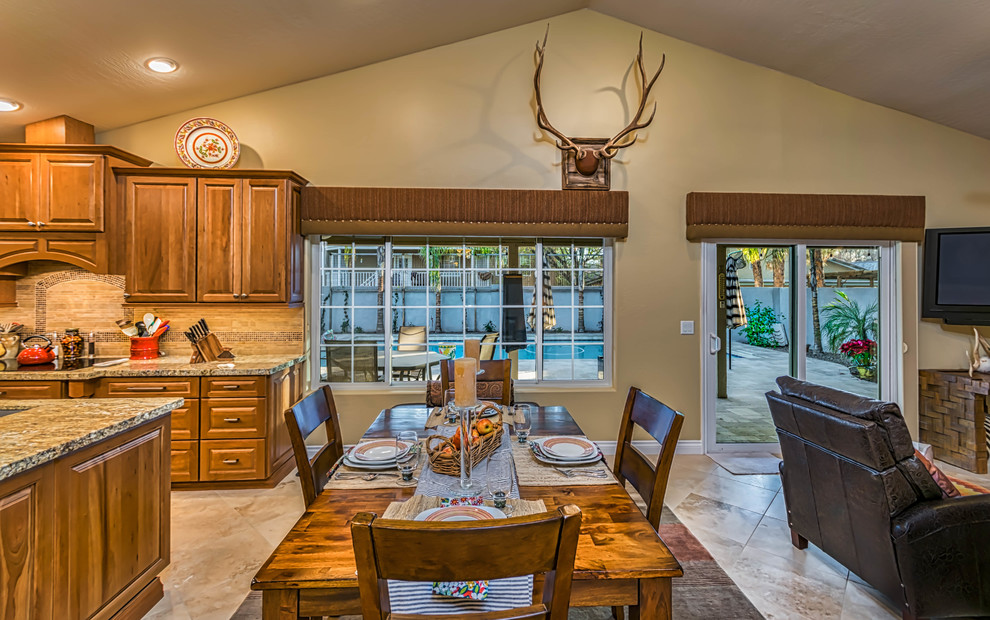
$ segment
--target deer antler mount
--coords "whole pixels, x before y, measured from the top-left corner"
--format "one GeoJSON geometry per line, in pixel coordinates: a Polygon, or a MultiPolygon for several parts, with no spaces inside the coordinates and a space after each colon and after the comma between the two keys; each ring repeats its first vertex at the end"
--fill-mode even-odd
{"type": "Polygon", "coordinates": [[[562,184],[564,189],[591,189],[608,190],[610,186],[609,161],[617,155],[619,150],[635,144],[637,131],[649,126],[655,115],[657,107],[655,102],[649,118],[642,120],[650,93],[664,67],[665,54],[656,72],[648,82],[644,65],[641,33],[636,63],[643,88],[637,112],[629,124],[611,139],[592,139],[570,138],[552,126],[546,114],[542,101],[540,82],[549,31],[548,25],[543,41],[536,43],[537,64],[534,79],[538,126],[558,139],[557,147],[563,151],[562,184]]]}

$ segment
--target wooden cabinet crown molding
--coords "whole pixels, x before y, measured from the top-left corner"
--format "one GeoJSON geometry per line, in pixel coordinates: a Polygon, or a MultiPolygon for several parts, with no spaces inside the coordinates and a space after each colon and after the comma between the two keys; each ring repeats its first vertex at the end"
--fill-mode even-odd
{"type": "Polygon", "coordinates": [[[144,169],[136,169],[124,167],[114,167],[113,172],[118,176],[136,175],[170,177],[193,177],[199,179],[268,179],[288,180],[303,186],[308,185],[309,181],[292,170],[242,169],[227,169],[221,170],[166,167],[156,167],[144,169]]]}
{"type": "MultiPolygon", "coordinates": [[[[39,144],[17,143],[0,143],[0,153],[37,153],[70,154],[103,155],[137,167],[147,167],[153,165],[152,161],[110,145],[90,144],[39,144]]],[[[128,168],[118,166],[123,170],[128,168]]]]}

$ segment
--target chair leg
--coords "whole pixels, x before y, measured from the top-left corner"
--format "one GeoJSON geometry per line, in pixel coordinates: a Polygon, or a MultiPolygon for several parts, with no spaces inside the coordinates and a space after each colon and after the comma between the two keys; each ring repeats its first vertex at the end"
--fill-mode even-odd
{"type": "Polygon", "coordinates": [[[911,612],[907,610],[902,611],[902,616],[903,620],[918,620],[917,616],[911,612]]]}
{"type": "Polygon", "coordinates": [[[612,608],[613,612],[613,617],[616,620],[625,620],[624,606],[616,606],[612,608]]]}
{"type": "Polygon", "coordinates": [[[799,550],[803,550],[807,548],[808,544],[808,540],[802,536],[792,529],[791,530],[791,541],[793,546],[799,550]]]}

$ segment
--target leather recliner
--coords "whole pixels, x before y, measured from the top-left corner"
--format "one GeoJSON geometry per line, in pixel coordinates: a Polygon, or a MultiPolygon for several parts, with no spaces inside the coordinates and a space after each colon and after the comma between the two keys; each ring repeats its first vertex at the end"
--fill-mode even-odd
{"type": "Polygon", "coordinates": [[[782,376],[776,380],[781,393],[769,391],[766,396],[780,442],[782,487],[794,546],[804,549],[808,540],[890,598],[901,609],[904,618],[971,616],[990,615],[990,495],[943,499],[941,491],[922,463],[916,457],[909,432],[897,404],[875,400],[782,376]]]}

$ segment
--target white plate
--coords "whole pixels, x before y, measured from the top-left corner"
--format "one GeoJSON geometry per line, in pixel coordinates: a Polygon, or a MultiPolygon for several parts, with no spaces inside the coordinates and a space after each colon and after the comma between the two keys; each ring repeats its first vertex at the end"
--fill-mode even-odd
{"type": "Polygon", "coordinates": [[[396,464],[395,460],[383,462],[366,462],[353,459],[349,455],[344,458],[343,463],[349,467],[358,469],[375,470],[383,470],[396,469],[396,464]]]}
{"type": "Polygon", "coordinates": [[[496,508],[484,506],[465,506],[452,506],[429,509],[422,512],[417,515],[413,520],[420,521],[446,522],[463,521],[471,521],[506,518],[506,514],[502,511],[496,508]]]}
{"type": "Polygon", "coordinates": [[[596,464],[600,462],[602,458],[602,454],[600,452],[592,456],[581,459],[559,459],[550,457],[539,451],[539,446],[534,444],[533,449],[534,457],[539,461],[547,464],[554,465],[575,466],[596,464]]]}
{"type": "MultiPolygon", "coordinates": [[[[392,462],[396,461],[395,440],[385,439],[379,439],[361,443],[354,447],[350,453],[351,458],[358,461],[374,463],[392,462]]],[[[409,449],[411,444],[403,442],[399,455],[405,454],[409,449]]]]}
{"type": "Polygon", "coordinates": [[[191,168],[206,168],[225,169],[233,167],[239,158],[239,141],[229,126],[215,119],[202,117],[192,119],[183,124],[176,133],[174,144],[176,152],[184,164],[191,168]]]}
{"type": "Polygon", "coordinates": [[[580,437],[568,436],[543,437],[536,440],[544,454],[549,457],[558,459],[573,460],[586,458],[592,456],[598,452],[596,445],[589,441],[580,437]]]}

